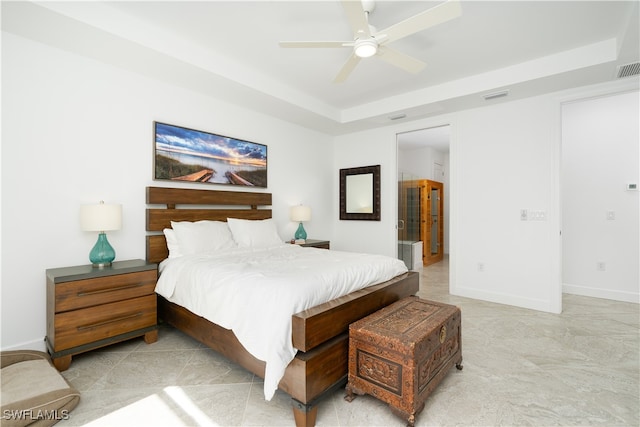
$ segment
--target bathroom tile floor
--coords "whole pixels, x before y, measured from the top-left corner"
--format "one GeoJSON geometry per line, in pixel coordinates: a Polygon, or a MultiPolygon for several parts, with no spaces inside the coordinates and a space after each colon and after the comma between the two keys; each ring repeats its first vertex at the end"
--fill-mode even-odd
{"type": "MultiPolygon", "coordinates": [[[[463,371],[452,370],[427,401],[424,409],[417,417],[416,426],[640,426],[640,305],[565,294],[563,298],[563,314],[557,315],[453,296],[448,294],[448,264],[446,260],[423,269],[419,297],[457,305],[462,310],[462,331],[463,371]]],[[[261,380],[178,331],[162,326],[157,343],[149,345],[138,339],[76,356],[64,376],[82,393],[81,402],[59,426],[294,426],[289,396],[279,391],[271,401],[264,401],[261,380]]],[[[360,396],[350,403],[343,400],[344,390],[337,390],[323,401],[318,410],[317,426],[404,426],[406,422],[391,414],[388,406],[369,396],[360,396]]]]}

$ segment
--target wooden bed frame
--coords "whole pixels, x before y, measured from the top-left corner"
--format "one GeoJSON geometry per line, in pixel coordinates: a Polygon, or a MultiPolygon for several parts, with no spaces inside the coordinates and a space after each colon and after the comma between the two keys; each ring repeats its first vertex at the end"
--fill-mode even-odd
{"type": "MultiPolygon", "coordinates": [[[[294,347],[299,350],[295,358],[288,366],[278,388],[291,395],[296,426],[314,426],[317,414],[317,403],[328,392],[346,384],[348,361],[348,328],[350,324],[402,298],[415,294],[419,289],[418,273],[409,272],[382,283],[352,293],[293,315],[292,320],[292,338],[294,347]]],[[[272,205],[271,193],[243,192],[156,187],[146,187],[146,230],[155,234],[146,235],[146,247],[147,261],[160,262],[169,255],[162,229],[170,227],[170,221],[195,221],[203,219],[225,221],[229,217],[248,219],[262,219],[271,218],[271,209],[259,208],[272,205]],[[184,209],[178,205],[188,205],[184,209]]],[[[247,352],[232,332],[158,296],[158,315],[161,320],[177,328],[260,377],[264,378],[265,364],[247,352]]]]}

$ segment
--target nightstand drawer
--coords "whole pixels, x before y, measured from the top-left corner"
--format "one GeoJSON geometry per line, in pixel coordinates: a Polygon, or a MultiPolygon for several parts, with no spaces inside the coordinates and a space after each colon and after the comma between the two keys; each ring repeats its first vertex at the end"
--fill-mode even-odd
{"type": "Polygon", "coordinates": [[[327,243],[320,243],[309,245],[303,245],[303,246],[319,248],[320,249],[330,249],[330,245],[329,242],[325,242],[327,243]]]}
{"type": "Polygon", "coordinates": [[[55,312],[57,313],[104,304],[153,294],[157,278],[155,269],[147,271],[81,280],[60,283],[55,286],[55,312]]]}
{"type": "Polygon", "coordinates": [[[118,302],[58,314],[55,318],[55,342],[51,342],[54,351],[59,351],[91,342],[115,336],[130,331],[156,325],[156,294],[118,302]]]}

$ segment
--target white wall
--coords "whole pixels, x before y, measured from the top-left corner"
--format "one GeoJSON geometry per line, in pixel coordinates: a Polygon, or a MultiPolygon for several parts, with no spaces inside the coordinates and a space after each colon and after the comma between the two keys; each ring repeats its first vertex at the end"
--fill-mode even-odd
{"type": "Polygon", "coordinates": [[[382,222],[378,223],[342,221],[335,227],[335,236],[332,245],[357,250],[375,248],[382,253],[393,254],[395,243],[396,199],[395,170],[387,171],[394,166],[396,157],[394,151],[396,133],[451,123],[450,183],[450,290],[453,294],[559,313],[561,306],[559,259],[559,203],[557,199],[559,143],[559,103],[551,95],[495,105],[382,129],[360,132],[338,138],[334,147],[337,164],[348,166],[363,166],[374,160],[366,157],[373,155],[383,160],[382,222]],[[546,211],[547,221],[520,221],[520,209],[546,211]]]}
{"type": "Polygon", "coordinates": [[[335,213],[334,236],[331,245],[333,249],[360,252],[376,253],[396,257],[397,253],[395,224],[397,219],[396,195],[397,191],[396,143],[396,132],[390,128],[379,128],[337,137],[334,140],[333,188],[335,189],[335,195],[332,206],[335,213]],[[345,168],[381,165],[381,221],[367,221],[339,220],[339,170],[345,168]]]}
{"type": "Polygon", "coordinates": [[[439,182],[444,182],[444,177],[435,177],[434,168],[434,163],[438,163],[442,165],[444,170],[448,169],[447,158],[446,154],[431,147],[421,147],[423,148],[404,149],[398,152],[398,164],[401,172],[409,173],[415,176],[419,179],[427,179],[439,182]]]}
{"type": "MultiPolygon", "coordinates": [[[[516,101],[508,102],[394,126],[392,131],[388,129],[356,133],[338,138],[334,148],[337,163],[360,167],[374,160],[365,158],[373,153],[383,160],[383,170],[393,166],[393,160],[386,160],[397,133],[437,126],[448,123],[452,125],[450,163],[450,290],[453,294],[556,313],[562,310],[562,280],[560,182],[561,158],[561,106],[563,101],[590,98],[594,93],[609,94],[637,88],[637,82],[615,82],[516,101]],[[544,220],[520,220],[522,209],[544,213],[544,220]]],[[[337,225],[333,244],[359,251],[374,247],[391,255],[395,244],[396,188],[390,184],[382,191],[383,221],[379,223],[354,224],[344,221],[337,225]],[[394,215],[394,221],[385,221],[388,215],[394,215]]],[[[607,261],[612,270],[606,286],[625,290],[637,298],[638,274],[637,238],[626,240],[618,234],[608,233],[596,258],[607,261]],[[620,252],[627,249],[623,257],[620,252]]],[[[623,155],[638,160],[638,117],[637,104],[622,114],[620,104],[603,105],[610,115],[616,116],[613,126],[636,146],[623,149],[623,155]]],[[[636,223],[634,227],[621,218],[615,224],[632,236],[638,236],[637,194],[623,193],[603,206],[604,200],[598,200],[598,209],[601,213],[610,209],[636,223]],[[622,198],[635,207],[635,211],[622,206],[622,198]]],[[[620,162],[605,160],[588,167],[594,178],[615,184],[617,189],[627,181],[638,181],[637,164],[623,173],[616,172],[620,162]]],[[[578,118],[580,123],[593,120],[587,116],[578,118]]]]}
{"type": "MultiPolygon", "coordinates": [[[[46,327],[45,269],[88,263],[88,254],[98,236],[80,231],[78,219],[79,205],[100,201],[123,203],[123,229],[109,234],[109,239],[116,251],[116,259],[145,258],[145,186],[172,184],[152,180],[153,121],[157,120],[258,142],[268,146],[268,189],[273,195],[273,212],[282,238],[291,238],[297,225],[288,220],[289,206],[304,203],[312,208],[313,220],[305,225],[310,238],[332,238],[334,190],[325,184],[333,178],[331,139],[327,136],[186,90],[9,34],[2,33],[2,257],[1,348],[21,347],[42,348],[46,327]]],[[[238,187],[211,185],[211,189],[242,190],[238,187]]],[[[190,184],[195,188],[204,188],[204,184],[190,184]]]]}
{"type": "Polygon", "coordinates": [[[444,207],[443,218],[445,222],[444,225],[444,253],[449,255],[450,251],[450,222],[451,224],[450,215],[450,199],[451,195],[450,166],[450,157],[449,153],[446,153],[444,162],[444,207]]]}
{"type": "Polygon", "coordinates": [[[640,302],[639,251],[639,191],[626,191],[627,183],[640,184],[640,142],[640,102],[639,91],[604,97],[566,104],[562,108],[562,172],[563,286],[565,292],[633,302],[640,302]],[[608,212],[613,212],[614,219],[607,219],[608,212]],[[599,268],[599,263],[605,263],[604,270],[599,268]]]}
{"type": "Polygon", "coordinates": [[[451,243],[451,252],[456,258],[456,280],[451,290],[455,294],[557,313],[561,310],[561,295],[559,287],[559,203],[556,197],[558,183],[557,162],[559,142],[559,113],[556,101],[550,96],[541,96],[462,112],[458,117],[454,152],[451,159],[456,185],[453,189],[452,223],[457,239],[451,243]],[[521,209],[543,211],[546,217],[545,221],[521,221],[521,209]]]}

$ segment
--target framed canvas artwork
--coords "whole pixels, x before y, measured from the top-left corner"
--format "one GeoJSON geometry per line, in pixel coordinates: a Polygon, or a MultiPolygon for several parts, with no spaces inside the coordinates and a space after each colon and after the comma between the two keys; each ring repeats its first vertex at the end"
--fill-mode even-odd
{"type": "Polygon", "coordinates": [[[265,145],[216,134],[182,127],[154,121],[154,180],[164,180],[248,186],[267,188],[267,146],[265,145]]]}

